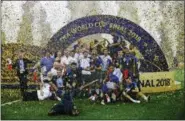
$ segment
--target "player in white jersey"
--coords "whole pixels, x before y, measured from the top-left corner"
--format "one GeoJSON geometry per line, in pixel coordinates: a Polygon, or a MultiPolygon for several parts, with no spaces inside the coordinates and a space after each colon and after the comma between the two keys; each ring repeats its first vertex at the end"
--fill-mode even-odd
{"type": "Polygon", "coordinates": [[[104,55],[102,55],[100,56],[103,62],[102,66],[102,70],[105,71],[107,70],[112,61],[112,57],[111,59],[110,55],[108,55],[108,50],[106,48],[104,51],[104,55]]]}

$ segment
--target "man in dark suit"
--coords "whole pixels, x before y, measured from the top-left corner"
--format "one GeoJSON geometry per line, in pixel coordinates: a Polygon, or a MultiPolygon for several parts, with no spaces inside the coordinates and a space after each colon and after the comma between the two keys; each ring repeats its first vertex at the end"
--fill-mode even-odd
{"type": "Polygon", "coordinates": [[[18,55],[18,58],[14,64],[13,63],[12,67],[17,70],[17,75],[19,79],[20,83],[20,89],[22,97],[24,93],[24,92],[27,88],[27,81],[28,81],[27,77],[28,73],[27,64],[29,63],[33,63],[33,62],[25,58],[24,57],[24,51],[22,50],[21,49],[18,55]]]}

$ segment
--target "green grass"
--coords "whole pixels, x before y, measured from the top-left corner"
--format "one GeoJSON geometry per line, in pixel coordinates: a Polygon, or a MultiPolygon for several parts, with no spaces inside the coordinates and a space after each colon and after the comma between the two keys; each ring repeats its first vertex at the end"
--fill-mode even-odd
{"type": "MultiPolygon", "coordinates": [[[[114,104],[109,104],[104,106],[99,104],[100,103],[93,104],[86,99],[74,99],[74,101],[80,111],[80,115],[75,117],[73,116],[69,116],[65,115],[55,116],[51,117],[47,116],[47,113],[50,109],[57,101],[51,101],[49,100],[37,102],[36,101],[24,102],[18,102],[11,105],[6,105],[1,107],[1,118],[4,120],[23,120],[27,119],[32,120],[68,120],[84,120],[82,119],[91,120],[97,120],[95,119],[104,120],[108,119],[111,120],[118,120],[116,119],[123,120],[121,119],[130,120],[136,120],[134,119],[141,120],[139,119],[146,120],[157,120],[155,119],[162,120],[176,120],[185,119],[185,111],[184,92],[184,88],[182,89],[177,91],[161,93],[151,94],[151,102],[147,103],[143,102],[140,104],[118,102],[114,104]]],[[[19,90],[13,90],[3,89],[5,90],[1,90],[2,95],[2,103],[19,99],[19,90]]],[[[182,70],[177,70],[175,79],[179,81],[183,82],[182,84],[184,85],[184,70],[182,73],[182,70]]]]}
{"type": "Polygon", "coordinates": [[[152,95],[152,99],[150,103],[146,103],[144,102],[140,104],[118,102],[114,104],[109,104],[104,106],[99,104],[100,103],[94,104],[93,104],[86,99],[81,100],[79,99],[75,99],[75,103],[79,109],[80,111],[80,115],[76,117],[63,115],[51,117],[47,116],[47,113],[50,109],[57,101],[48,101],[50,100],[37,102],[36,101],[24,102],[18,102],[11,105],[6,105],[2,107],[1,106],[2,116],[1,114],[2,119],[10,120],[19,119],[23,120],[27,119],[34,120],[42,120],[46,119],[49,120],[59,119],[57,120],[66,119],[76,119],[74,120],[92,119],[96,120],[97,119],[101,120],[106,119],[112,119],[116,120],[117,119],[144,119],[148,120],[149,119],[153,120],[158,119],[185,119],[183,116],[185,112],[184,111],[184,104],[183,91],[181,90],[182,91],[168,92],[169,93],[154,94],[152,95]]]}
{"type": "Polygon", "coordinates": [[[20,94],[20,90],[18,89],[1,89],[1,104],[12,101],[17,100],[21,98],[20,94]]]}
{"type": "Polygon", "coordinates": [[[184,88],[184,69],[179,69],[175,70],[175,77],[174,77],[176,81],[180,81],[182,84],[182,88],[184,88]]]}

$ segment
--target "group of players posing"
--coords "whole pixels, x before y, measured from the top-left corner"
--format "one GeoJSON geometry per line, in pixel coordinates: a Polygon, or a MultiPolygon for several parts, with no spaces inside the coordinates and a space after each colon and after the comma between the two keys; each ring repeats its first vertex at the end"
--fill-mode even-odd
{"type": "MultiPolygon", "coordinates": [[[[99,48],[97,48],[98,43],[94,45],[97,47],[91,47],[90,50],[84,49],[80,51],[80,44],[72,51],[65,50],[63,56],[59,51],[55,57],[48,52],[46,52],[46,56],[42,58],[40,62],[33,67],[34,71],[39,66],[41,66],[40,89],[36,91],[30,92],[23,92],[23,101],[33,100],[56,99],[62,101],[53,107],[48,114],[51,115],[64,113],[76,115],[80,112],[74,106],[72,98],[84,92],[83,94],[87,93],[91,101],[100,101],[101,104],[104,105],[111,102],[122,101],[130,101],[134,103],[140,103],[137,97],[141,97],[148,102],[150,98],[144,95],[141,91],[139,81],[139,70],[138,59],[136,58],[133,45],[130,45],[128,49],[126,46],[126,43],[123,41],[119,43],[114,43],[108,47],[101,49],[98,53],[99,48]],[[62,96],[64,98],[61,100],[62,96]]],[[[19,69],[23,68],[24,71],[24,66],[19,65],[19,69]]]]}

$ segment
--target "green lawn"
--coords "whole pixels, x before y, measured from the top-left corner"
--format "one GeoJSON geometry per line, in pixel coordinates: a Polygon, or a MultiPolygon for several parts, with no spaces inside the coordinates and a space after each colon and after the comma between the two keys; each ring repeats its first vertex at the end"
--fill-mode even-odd
{"type": "Polygon", "coordinates": [[[45,119],[49,120],[58,119],[76,119],[74,120],[80,119],[78,120],[85,119],[95,119],[93,120],[100,119],[134,119],[162,119],[185,119],[184,114],[185,114],[184,109],[184,104],[183,91],[181,90],[182,91],[168,92],[169,93],[154,94],[152,95],[152,99],[150,103],[146,103],[144,102],[140,104],[136,104],[128,103],[118,102],[114,104],[109,104],[104,106],[99,104],[93,104],[86,99],[81,100],[79,99],[75,99],[75,103],[79,109],[80,111],[80,115],[76,117],[71,116],[67,116],[61,115],[62,116],[51,117],[47,116],[47,113],[52,106],[54,104],[58,102],[56,101],[42,101],[38,102],[34,101],[26,102],[18,102],[11,105],[6,105],[1,107],[2,115],[1,114],[2,119],[12,120],[15,119],[20,120],[28,119],[33,120],[35,119],[40,120],[45,119]]]}
{"type": "MultiPolygon", "coordinates": [[[[118,102],[114,104],[109,104],[104,106],[99,104],[100,103],[94,104],[93,104],[86,99],[74,99],[75,103],[79,109],[80,111],[80,115],[75,117],[71,116],[68,116],[64,115],[51,117],[47,116],[47,113],[50,109],[57,101],[49,101],[51,100],[36,102],[37,101],[23,102],[18,102],[11,105],[6,105],[1,107],[1,118],[4,120],[14,120],[12,119],[22,120],[26,119],[33,120],[45,120],[43,119],[50,120],[66,120],[64,119],[71,120],[69,119],[79,120],[88,119],[86,120],[95,119],[93,120],[100,119],[98,120],[107,119],[114,120],[119,119],[132,120],[136,119],[141,120],[139,119],[148,120],[155,120],[156,119],[161,120],[166,119],[176,120],[181,119],[185,119],[185,111],[184,92],[184,88],[183,89],[177,91],[171,92],[152,94],[151,95],[151,102],[147,103],[143,102],[140,104],[118,102]]],[[[20,98],[19,95],[18,97],[19,91],[17,90],[13,90],[3,89],[5,90],[1,90],[1,98],[2,104],[6,102],[16,100],[20,98]]],[[[181,70],[177,70],[176,73],[176,77],[175,77],[177,80],[182,82],[183,86],[184,87],[184,83],[183,80],[184,72],[181,72],[181,70]]]]}

